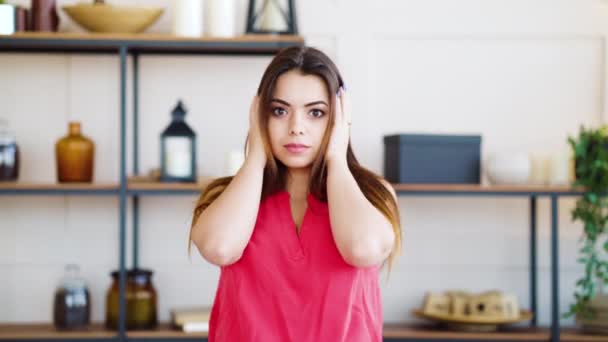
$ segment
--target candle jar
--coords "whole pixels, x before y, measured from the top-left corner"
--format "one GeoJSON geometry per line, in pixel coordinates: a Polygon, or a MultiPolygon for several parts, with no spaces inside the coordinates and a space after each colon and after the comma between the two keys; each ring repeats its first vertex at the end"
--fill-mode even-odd
{"type": "MultiPolygon", "coordinates": [[[[157,294],[152,282],[152,271],[141,269],[133,269],[127,271],[126,288],[126,328],[132,330],[143,330],[156,328],[158,324],[157,315],[157,294]]],[[[110,329],[118,329],[119,311],[119,272],[114,270],[111,274],[113,281],[111,286],[107,293],[106,300],[106,327],[110,329]]]]}
{"type": "Polygon", "coordinates": [[[0,119],[0,181],[17,181],[19,174],[19,149],[17,144],[15,135],[8,127],[8,123],[5,119],[0,119]]]}
{"type": "Polygon", "coordinates": [[[54,326],[58,330],[76,330],[86,328],[90,322],[91,301],[90,297],[90,293],[84,281],[79,275],[79,269],[78,265],[72,264],[68,264],[65,268],[65,274],[60,285],[55,291],[53,317],[54,326]]]}

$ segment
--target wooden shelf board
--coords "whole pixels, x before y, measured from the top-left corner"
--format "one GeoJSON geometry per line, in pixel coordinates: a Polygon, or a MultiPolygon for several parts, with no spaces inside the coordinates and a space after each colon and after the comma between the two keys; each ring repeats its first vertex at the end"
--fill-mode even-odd
{"type": "Polygon", "coordinates": [[[531,185],[489,185],[467,184],[406,184],[392,183],[393,186],[396,191],[411,192],[476,192],[480,193],[489,192],[514,193],[523,193],[536,192],[553,193],[580,192],[582,189],[574,189],[569,186],[553,186],[531,185]]]}
{"type": "Polygon", "coordinates": [[[304,40],[301,36],[293,35],[276,35],[248,34],[228,38],[210,37],[180,37],[169,34],[145,34],[86,33],[19,32],[11,35],[0,35],[0,51],[25,52],[31,51],[38,52],[78,52],[117,53],[120,47],[127,47],[127,52],[148,53],[189,54],[252,54],[273,55],[282,48],[295,45],[304,45],[304,40]]]}
{"type": "Polygon", "coordinates": [[[159,191],[157,190],[166,191],[195,191],[199,192],[203,190],[214,178],[204,177],[199,177],[198,182],[186,183],[179,183],[177,182],[173,183],[160,182],[155,180],[151,180],[146,178],[130,177],[128,181],[128,189],[131,191],[159,191]]]}
{"type": "Polygon", "coordinates": [[[82,330],[76,331],[59,331],[51,324],[39,323],[41,324],[0,324],[0,339],[79,339],[110,338],[115,338],[118,332],[106,329],[103,323],[94,323],[82,330]]]}
{"type": "Polygon", "coordinates": [[[137,331],[133,330],[127,331],[127,337],[130,338],[205,338],[208,336],[208,332],[191,332],[187,333],[182,331],[173,329],[168,323],[161,323],[157,329],[151,330],[143,330],[137,331]]]}
{"type": "Polygon", "coordinates": [[[134,42],[149,41],[182,42],[198,42],[202,43],[209,42],[258,42],[262,43],[275,42],[287,42],[300,43],[304,42],[303,37],[296,35],[249,34],[240,35],[233,37],[182,37],[169,34],[153,33],[141,33],[137,34],[123,33],[88,33],[66,32],[17,32],[10,35],[0,35],[0,39],[16,39],[27,40],[31,39],[50,40],[78,40],[89,41],[122,42],[127,41],[134,42]]]}
{"type": "Polygon", "coordinates": [[[118,184],[102,183],[42,183],[20,182],[0,182],[0,190],[118,190],[118,184]]]}
{"type": "Polygon", "coordinates": [[[437,329],[434,325],[423,324],[395,323],[385,323],[383,334],[385,338],[401,338],[421,340],[430,339],[454,339],[471,341],[482,340],[491,340],[500,341],[502,340],[515,341],[519,340],[524,341],[548,341],[550,334],[548,329],[544,328],[510,328],[509,330],[494,332],[483,333],[479,332],[457,332],[437,329]]]}
{"type": "MultiPolygon", "coordinates": [[[[386,323],[384,327],[384,337],[419,340],[448,339],[473,341],[480,340],[505,341],[548,341],[550,333],[548,328],[512,328],[508,330],[490,333],[470,333],[439,330],[430,325],[399,323],[386,323]]],[[[0,324],[0,340],[15,339],[89,339],[112,338],[117,337],[117,332],[105,328],[102,322],[92,323],[88,328],[80,331],[57,331],[52,324],[37,323],[33,324],[0,324]]],[[[134,339],[163,338],[189,339],[194,338],[204,338],[208,336],[207,332],[187,333],[173,329],[167,322],[160,324],[158,328],[151,330],[127,330],[127,336],[134,339]]],[[[593,342],[608,341],[608,336],[596,335],[586,335],[575,329],[569,328],[562,330],[561,341],[568,341],[593,342]]]]}

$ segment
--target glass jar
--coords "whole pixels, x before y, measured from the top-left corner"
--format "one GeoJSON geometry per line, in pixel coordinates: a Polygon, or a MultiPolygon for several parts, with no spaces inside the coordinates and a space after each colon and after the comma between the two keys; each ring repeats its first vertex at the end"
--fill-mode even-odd
{"type": "Polygon", "coordinates": [[[65,266],[65,274],[60,284],[55,291],[53,316],[54,326],[59,330],[75,330],[88,327],[90,321],[90,313],[91,309],[90,300],[90,293],[85,282],[79,275],[79,266],[75,264],[69,264],[65,266]]]}
{"type": "MultiPolygon", "coordinates": [[[[158,324],[157,315],[157,294],[151,279],[153,272],[149,270],[139,269],[132,269],[127,271],[126,288],[126,328],[130,330],[151,329],[156,328],[158,324]]],[[[119,272],[114,270],[111,274],[113,281],[106,298],[106,327],[112,329],[118,329],[119,311],[119,272]]]]}
{"type": "Polygon", "coordinates": [[[16,140],[15,134],[8,128],[8,121],[4,119],[0,119],[0,181],[17,181],[19,174],[19,149],[16,140]]]}

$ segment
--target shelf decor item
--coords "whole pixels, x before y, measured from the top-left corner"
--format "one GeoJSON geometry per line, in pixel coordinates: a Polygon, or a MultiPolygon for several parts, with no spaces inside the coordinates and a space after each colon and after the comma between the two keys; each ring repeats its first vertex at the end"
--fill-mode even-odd
{"type": "Polygon", "coordinates": [[[78,3],[74,5],[66,5],[61,7],[69,17],[82,27],[92,32],[117,33],[139,33],[144,31],[158,19],[164,11],[162,7],[140,6],[119,6],[104,3],[104,0],[95,0],[94,3],[78,3]]]}
{"type": "MultiPolygon", "coordinates": [[[[126,329],[141,330],[155,329],[158,325],[157,308],[157,293],[152,281],[153,270],[141,269],[136,268],[127,270],[126,279],[126,290],[125,294],[126,302],[126,329]]],[[[119,317],[119,271],[111,271],[112,283],[106,295],[106,312],[105,327],[111,329],[117,329],[119,317]]]]}
{"type": "Polygon", "coordinates": [[[81,134],[81,126],[80,122],[73,121],[69,123],[69,131],[67,135],[59,139],[55,145],[55,150],[57,170],[57,178],[59,183],[68,182],[80,182],[89,183],[93,181],[94,159],[94,154],[95,146],[92,140],[81,134]]]}
{"type": "Polygon", "coordinates": [[[211,37],[225,37],[227,38],[235,36],[235,0],[205,0],[205,27],[204,31],[206,36],[211,37]]]}
{"type": "Polygon", "coordinates": [[[87,328],[90,323],[91,305],[91,299],[89,290],[85,282],[80,276],[80,270],[78,265],[74,264],[69,264],[65,266],[65,274],[60,284],[55,292],[53,310],[53,321],[54,325],[57,330],[79,330],[87,328]]]}
{"type": "Polygon", "coordinates": [[[297,26],[294,0],[249,0],[248,7],[248,13],[246,27],[246,33],[261,34],[290,34],[294,35],[298,33],[297,26]]]}
{"type": "Polygon", "coordinates": [[[485,164],[485,169],[490,183],[498,185],[520,185],[527,184],[530,178],[531,166],[529,155],[522,153],[510,153],[505,152],[501,153],[496,153],[490,156],[485,164]]]}
{"type": "Polygon", "coordinates": [[[0,119],[0,182],[5,181],[17,181],[19,176],[20,152],[16,140],[15,134],[8,128],[8,121],[4,119],[0,119]]]}
{"type": "Polygon", "coordinates": [[[32,0],[31,5],[30,18],[33,31],[56,32],[58,31],[60,21],[56,9],[56,0],[32,0]]]}
{"type": "Polygon", "coordinates": [[[168,126],[161,134],[161,150],[160,154],[161,162],[161,182],[195,182],[197,178],[196,155],[196,134],[185,121],[186,110],[181,99],[172,111],[172,120],[168,126]]]}
{"type": "Polygon", "coordinates": [[[9,35],[15,33],[16,23],[15,21],[16,17],[16,7],[11,4],[6,4],[2,1],[0,1],[0,35],[9,35]]]}
{"type": "Polygon", "coordinates": [[[575,208],[571,212],[573,221],[581,221],[584,227],[581,239],[582,245],[580,249],[578,262],[584,265],[584,275],[576,281],[575,299],[565,316],[569,317],[575,314],[577,322],[585,329],[597,330],[598,326],[604,326],[604,332],[608,331],[608,318],[605,293],[608,282],[608,259],[605,253],[608,249],[608,231],[607,227],[608,219],[608,201],[606,197],[606,191],[608,187],[608,125],[597,128],[586,128],[582,125],[577,136],[568,138],[575,160],[575,180],[572,185],[584,188],[584,194],[577,200],[575,208]]]}
{"type": "Polygon", "coordinates": [[[200,37],[203,33],[203,4],[201,0],[173,0],[172,34],[176,36],[187,37],[200,37]]]}
{"type": "Polygon", "coordinates": [[[417,316],[429,320],[437,322],[451,330],[483,332],[496,331],[500,325],[522,322],[532,319],[532,312],[520,309],[517,298],[513,295],[494,290],[476,294],[463,291],[448,291],[440,294],[428,293],[425,297],[422,309],[412,311],[417,316]]]}
{"type": "Polygon", "coordinates": [[[393,183],[408,183],[425,184],[433,183],[442,184],[480,184],[480,155],[481,135],[411,134],[384,135],[384,174],[386,179],[393,183]]]}

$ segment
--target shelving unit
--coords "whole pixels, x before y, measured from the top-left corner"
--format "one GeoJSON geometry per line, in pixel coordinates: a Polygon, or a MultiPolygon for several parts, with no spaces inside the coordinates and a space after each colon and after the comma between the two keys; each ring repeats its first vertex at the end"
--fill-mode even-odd
{"type": "MultiPolygon", "coordinates": [[[[166,323],[154,331],[125,331],[125,300],[124,296],[125,282],[126,201],[129,197],[133,203],[133,268],[138,266],[139,197],[143,196],[168,195],[197,195],[209,180],[203,179],[191,184],[161,183],[137,179],[139,174],[138,155],[138,57],[144,54],[169,54],[272,55],[284,47],[304,44],[302,38],[294,36],[246,36],[229,39],[195,39],[179,38],[163,35],[128,35],[20,33],[9,36],[0,36],[0,52],[41,53],[107,53],[118,54],[120,62],[120,154],[119,182],[115,184],[70,184],[0,183],[0,195],[94,195],[117,196],[119,200],[119,222],[120,316],[119,331],[107,331],[100,322],[81,332],[58,332],[49,324],[0,324],[0,341],[46,340],[67,341],[77,339],[89,341],[143,340],[152,339],[156,341],[200,341],[206,339],[206,334],[189,334],[171,330],[166,323]],[[133,178],[128,178],[126,170],[126,101],[127,55],[132,55],[133,109],[133,178]]],[[[576,330],[564,329],[559,326],[558,249],[558,227],[557,218],[559,197],[581,195],[581,190],[564,187],[451,185],[439,184],[392,184],[399,196],[480,196],[521,197],[529,199],[530,233],[530,310],[537,313],[537,237],[536,224],[537,198],[548,197],[551,203],[551,291],[552,315],[550,328],[539,328],[535,317],[530,327],[520,327],[498,333],[462,333],[439,331],[428,326],[399,324],[385,324],[384,335],[386,341],[553,341],[608,341],[608,337],[583,335],[576,330]]]]}

